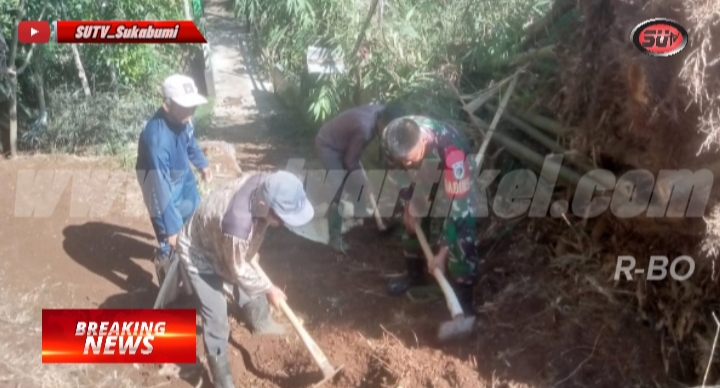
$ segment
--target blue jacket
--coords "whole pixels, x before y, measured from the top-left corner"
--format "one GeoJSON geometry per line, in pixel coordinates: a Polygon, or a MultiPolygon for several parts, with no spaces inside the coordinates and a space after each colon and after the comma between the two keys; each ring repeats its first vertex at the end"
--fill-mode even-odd
{"type": "Polygon", "coordinates": [[[190,163],[200,170],[206,168],[209,164],[193,134],[195,128],[190,124],[175,125],[165,119],[164,111],[160,109],[147,123],[139,138],[138,153],[136,165],[137,176],[140,184],[146,206],[149,212],[158,241],[162,242],[169,236],[177,234],[196,209],[200,201],[199,193],[190,163]]]}

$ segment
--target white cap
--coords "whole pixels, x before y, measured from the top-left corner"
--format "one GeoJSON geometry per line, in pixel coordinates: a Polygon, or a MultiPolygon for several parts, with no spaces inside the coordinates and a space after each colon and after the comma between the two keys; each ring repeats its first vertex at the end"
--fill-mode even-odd
{"type": "Polygon", "coordinates": [[[190,108],[205,104],[208,102],[206,98],[199,94],[198,90],[193,80],[189,77],[179,74],[174,74],[165,79],[162,86],[164,98],[169,99],[181,106],[186,108],[190,108]]]}

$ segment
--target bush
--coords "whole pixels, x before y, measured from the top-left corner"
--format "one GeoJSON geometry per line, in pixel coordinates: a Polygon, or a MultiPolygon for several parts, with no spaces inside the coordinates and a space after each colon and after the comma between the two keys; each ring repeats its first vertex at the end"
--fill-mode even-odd
{"type": "Polygon", "coordinates": [[[208,103],[202,106],[198,107],[195,113],[193,118],[193,122],[195,130],[195,137],[199,138],[205,135],[212,124],[213,112],[215,101],[212,99],[208,99],[208,103]]]}
{"type": "Polygon", "coordinates": [[[80,93],[73,93],[65,89],[58,89],[50,93],[49,111],[52,112],[48,119],[47,125],[34,125],[22,134],[20,146],[43,151],[64,152],[76,154],[121,154],[128,143],[134,143],[146,122],[158,107],[158,101],[135,92],[115,93],[97,93],[88,99],[80,93]]]}
{"type": "MultiPolygon", "coordinates": [[[[278,64],[289,71],[298,74],[304,73],[306,49],[311,45],[326,47],[343,54],[348,73],[316,84],[307,91],[307,109],[314,120],[320,122],[337,113],[345,102],[350,101],[352,105],[365,101],[357,95],[365,91],[375,100],[405,99],[426,94],[437,96],[438,82],[459,82],[465,74],[481,68],[490,76],[493,67],[514,52],[521,37],[523,25],[547,11],[552,2],[545,0],[515,0],[504,2],[468,0],[448,0],[440,2],[433,0],[401,0],[386,2],[381,23],[376,14],[365,34],[365,42],[360,48],[358,55],[352,54],[373,0],[236,0],[236,14],[244,16],[256,33],[258,48],[267,70],[278,64]]],[[[428,107],[437,105],[437,101],[425,101],[428,107]]]]}

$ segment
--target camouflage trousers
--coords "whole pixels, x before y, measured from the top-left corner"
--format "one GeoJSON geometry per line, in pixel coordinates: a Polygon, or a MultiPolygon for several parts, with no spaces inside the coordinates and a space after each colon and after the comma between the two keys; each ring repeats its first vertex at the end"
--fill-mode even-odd
{"type": "MultiPolygon", "coordinates": [[[[473,283],[477,277],[477,255],[474,243],[475,220],[472,216],[454,219],[450,217],[446,218],[426,217],[421,219],[421,228],[429,243],[433,241],[443,241],[447,243],[449,250],[447,264],[448,273],[455,282],[468,284],[473,283]]],[[[405,230],[401,240],[405,258],[411,259],[419,259],[426,260],[417,236],[411,235],[405,230]]],[[[436,248],[431,246],[431,250],[436,248]]]]}

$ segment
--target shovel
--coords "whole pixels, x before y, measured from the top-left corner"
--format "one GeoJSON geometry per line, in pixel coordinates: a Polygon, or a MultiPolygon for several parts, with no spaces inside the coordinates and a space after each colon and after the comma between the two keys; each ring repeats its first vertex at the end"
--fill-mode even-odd
{"type": "MultiPolygon", "coordinates": [[[[443,342],[454,339],[462,338],[472,333],[476,317],[472,316],[465,316],[455,293],[451,286],[446,279],[443,273],[439,268],[435,268],[432,273],[440,286],[444,294],[450,312],[453,319],[442,323],[439,328],[438,333],[438,339],[443,342]]],[[[425,237],[419,222],[415,223],[415,232],[429,265],[432,261],[434,256],[425,237]]]]}
{"type": "MultiPolygon", "coordinates": [[[[343,366],[336,368],[333,367],[323,352],[302,325],[285,301],[280,301],[280,308],[291,323],[322,372],[323,376],[322,380],[314,385],[313,388],[318,387],[331,380],[342,370],[343,366]]],[[[269,281],[267,276],[259,265],[257,256],[250,261],[252,268],[262,277],[269,281]]]]}
{"type": "Polygon", "coordinates": [[[158,267],[156,268],[160,289],[154,304],[154,309],[160,309],[176,300],[181,290],[188,295],[192,295],[193,291],[187,274],[184,267],[180,264],[180,259],[174,255],[170,255],[170,262],[162,263],[155,263],[158,267]]]}
{"type": "MultiPolygon", "coordinates": [[[[315,217],[313,220],[299,227],[284,226],[291,232],[301,237],[311,241],[326,245],[329,245],[330,238],[327,218],[323,217],[315,217]]],[[[343,224],[342,229],[344,233],[358,226],[363,224],[363,219],[350,218],[346,215],[343,220],[343,224]]],[[[314,204],[315,209],[328,205],[326,204],[314,204]]],[[[352,204],[342,201],[348,208],[352,208],[352,204]]],[[[354,212],[350,211],[348,213],[352,214],[354,212]]]]}

